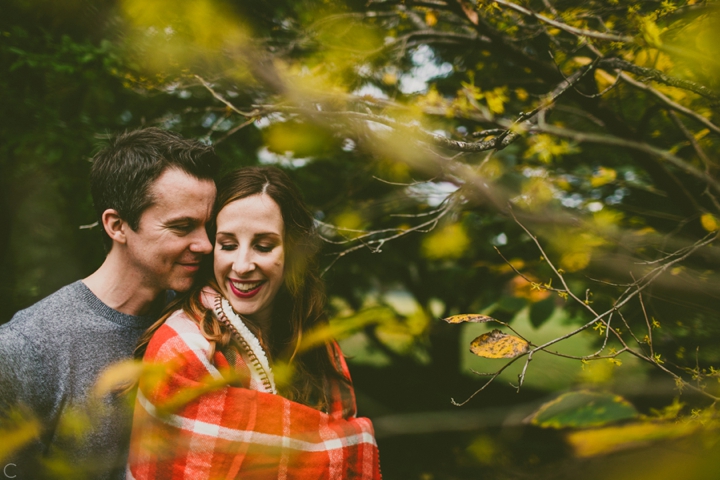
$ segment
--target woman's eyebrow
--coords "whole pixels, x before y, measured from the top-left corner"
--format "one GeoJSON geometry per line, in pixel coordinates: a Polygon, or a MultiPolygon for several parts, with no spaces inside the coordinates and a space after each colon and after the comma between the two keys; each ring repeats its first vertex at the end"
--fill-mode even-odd
{"type": "Polygon", "coordinates": [[[269,236],[273,237],[282,238],[282,237],[279,233],[275,232],[261,232],[255,234],[254,237],[257,238],[269,236]]]}
{"type": "Polygon", "coordinates": [[[216,237],[218,236],[222,236],[231,237],[235,238],[235,234],[230,232],[224,232],[220,231],[216,233],[216,237]]]}

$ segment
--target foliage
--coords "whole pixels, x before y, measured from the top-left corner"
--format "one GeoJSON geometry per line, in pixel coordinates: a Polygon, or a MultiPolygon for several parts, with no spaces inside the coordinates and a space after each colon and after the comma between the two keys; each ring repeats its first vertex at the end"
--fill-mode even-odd
{"type": "MultiPolygon", "coordinates": [[[[406,412],[414,401],[426,409],[446,409],[449,397],[480,388],[462,367],[462,331],[495,319],[504,330],[517,325],[518,312],[528,312],[531,327],[512,336],[529,345],[489,375],[496,380],[508,365],[521,365],[515,388],[540,371],[543,356],[555,355],[577,363],[600,391],[613,388],[632,399],[640,411],[670,405],[675,395],[684,396],[677,418],[691,420],[694,411],[714,421],[720,367],[717,234],[719,222],[718,139],[719,64],[716,60],[719,8],[715,1],[434,0],[430,1],[222,1],[180,2],[120,0],[101,3],[91,13],[78,6],[15,1],[2,21],[0,48],[3,93],[0,158],[4,229],[1,235],[3,318],[59,286],[90,272],[103,258],[94,230],[76,228],[94,222],[85,180],[96,135],[144,125],[160,125],[213,143],[229,168],[257,162],[276,164],[290,172],[312,207],[326,244],[323,261],[335,334],[348,335],[343,344],[359,363],[380,365],[402,377],[422,378],[423,389],[400,393],[396,383],[362,386],[378,412],[406,412]],[[645,383],[665,392],[659,402],[622,387],[621,377],[632,368],[642,369],[645,383]],[[533,342],[561,309],[569,319],[552,341],[533,342]],[[577,339],[587,340],[587,352],[567,354],[577,339]],[[476,320],[452,317],[471,312],[476,320]]],[[[639,431],[665,429],[642,416],[631,424],[607,426],[610,439],[631,431],[640,439],[688,436],[698,429],[679,427],[666,436],[639,431]]],[[[488,459],[488,441],[480,439],[473,449],[488,459]]],[[[581,431],[567,444],[586,445],[581,431]]],[[[385,374],[371,368],[370,379],[385,374]]]]}

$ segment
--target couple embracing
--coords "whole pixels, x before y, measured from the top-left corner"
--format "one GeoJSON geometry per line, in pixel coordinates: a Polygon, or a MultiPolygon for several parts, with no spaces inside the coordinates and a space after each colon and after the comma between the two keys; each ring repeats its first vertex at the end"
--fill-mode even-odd
{"type": "Polygon", "coordinates": [[[163,130],[151,128],[120,135],[94,157],[90,186],[108,254],[100,268],[90,276],[65,287],[22,312],[0,328],[0,421],[24,418],[26,431],[34,438],[3,462],[7,478],[34,479],[70,467],[67,476],[110,479],[319,478],[380,478],[378,453],[370,420],[356,416],[354,391],[343,355],[335,341],[303,342],[303,335],[326,324],[323,289],[315,259],[319,246],[312,218],[291,181],[281,170],[267,166],[237,169],[217,182],[218,160],[210,147],[163,130]],[[144,360],[138,387],[119,392],[96,383],[108,367],[134,356],[144,360]]]}

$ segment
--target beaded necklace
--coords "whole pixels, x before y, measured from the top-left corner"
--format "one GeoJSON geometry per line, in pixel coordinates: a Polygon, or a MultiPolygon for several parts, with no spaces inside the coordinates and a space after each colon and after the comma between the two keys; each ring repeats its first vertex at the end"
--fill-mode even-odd
{"type": "Polygon", "coordinates": [[[274,378],[269,363],[268,359],[259,341],[254,334],[250,331],[241,318],[234,310],[227,300],[221,295],[217,293],[214,303],[214,311],[219,321],[227,327],[233,337],[244,351],[250,362],[249,367],[254,376],[259,379],[266,393],[270,393],[277,394],[274,378]]]}

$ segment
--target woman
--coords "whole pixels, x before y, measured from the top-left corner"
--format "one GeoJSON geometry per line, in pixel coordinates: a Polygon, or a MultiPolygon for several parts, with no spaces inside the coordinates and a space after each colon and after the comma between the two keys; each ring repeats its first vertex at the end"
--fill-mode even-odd
{"type": "Polygon", "coordinates": [[[380,478],[378,453],[370,420],[356,417],[354,392],[343,356],[335,342],[309,342],[307,333],[325,325],[324,298],[315,260],[318,244],[312,218],[287,175],[274,167],[251,167],[235,171],[219,182],[215,209],[216,223],[213,275],[207,274],[205,284],[174,302],[174,307],[144,335],[137,350],[147,363],[137,394],[127,478],[141,479],[208,478],[266,479],[271,478],[380,478]]]}

